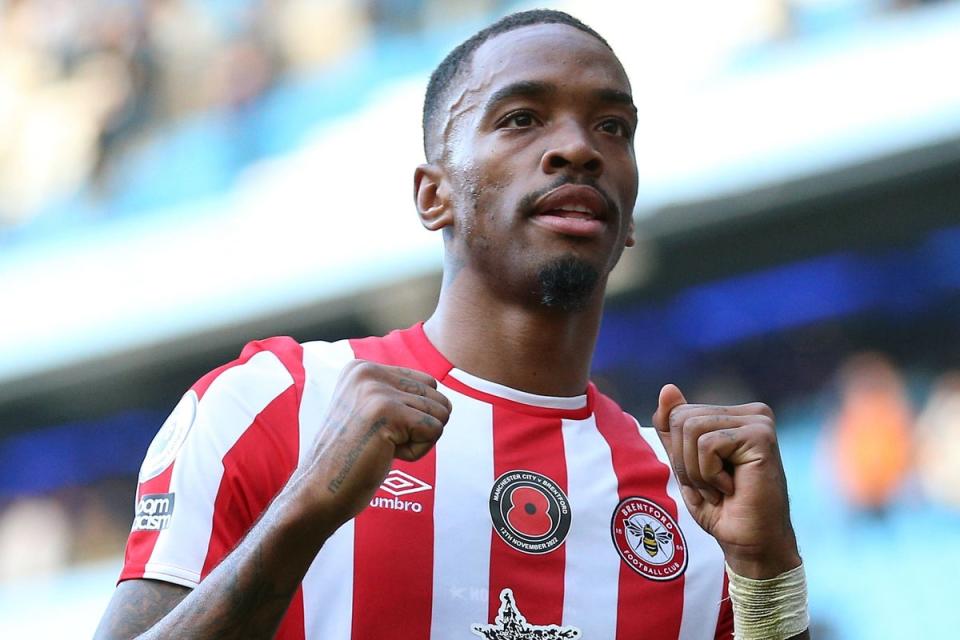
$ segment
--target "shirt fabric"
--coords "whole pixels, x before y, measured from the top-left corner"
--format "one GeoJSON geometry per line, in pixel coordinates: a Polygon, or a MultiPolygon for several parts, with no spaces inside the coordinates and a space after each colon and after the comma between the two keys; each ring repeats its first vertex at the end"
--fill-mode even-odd
{"type": "Polygon", "coordinates": [[[655,640],[730,638],[732,627],[721,549],[687,512],[657,433],[640,425],[591,384],[583,396],[558,398],[531,394],[486,381],[454,368],[433,346],[419,325],[381,337],[300,344],[288,337],[249,343],[238,359],[204,376],[187,392],[158,433],[141,467],[134,522],[120,579],[150,578],[194,587],[233,549],[310,451],[343,365],[355,358],[417,369],[432,375],[454,407],[442,437],[428,454],[416,462],[397,461],[367,508],[328,539],[310,567],[283,620],[276,637],[336,640],[422,640],[556,638],[655,640]]]}

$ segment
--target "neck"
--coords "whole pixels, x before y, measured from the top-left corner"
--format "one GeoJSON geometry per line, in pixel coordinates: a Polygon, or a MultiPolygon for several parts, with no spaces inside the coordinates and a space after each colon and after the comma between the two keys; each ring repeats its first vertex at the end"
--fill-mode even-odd
{"type": "Polygon", "coordinates": [[[582,311],[566,312],[502,299],[485,291],[482,287],[468,286],[460,276],[444,283],[436,310],[424,325],[428,337],[454,366],[476,376],[526,392],[552,396],[572,396],[584,393],[588,384],[591,360],[599,329],[603,298],[603,282],[599,283],[596,292],[582,311]]]}

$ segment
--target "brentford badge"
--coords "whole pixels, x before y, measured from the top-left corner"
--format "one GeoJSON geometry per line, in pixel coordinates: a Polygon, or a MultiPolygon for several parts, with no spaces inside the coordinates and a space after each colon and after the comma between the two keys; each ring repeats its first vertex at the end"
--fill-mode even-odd
{"type": "Polygon", "coordinates": [[[612,518],[611,531],[614,544],[623,561],[633,570],[647,578],[659,581],[671,580],[681,575],[687,566],[687,550],[682,532],[674,519],[664,508],[652,501],[641,497],[629,497],[620,502],[612,518]]]}
{"type": "Polygon", "coordinates": [[[553,480],[539,473],[523,470],[515,470],[503,474],[495,481],[489,500],[490,512],[495,531],[506,543],[523,552],[533,554],[543,554],[552,551],[563,543],[569,531],[571,520],[571,512],[567,496],[553,480]]]}

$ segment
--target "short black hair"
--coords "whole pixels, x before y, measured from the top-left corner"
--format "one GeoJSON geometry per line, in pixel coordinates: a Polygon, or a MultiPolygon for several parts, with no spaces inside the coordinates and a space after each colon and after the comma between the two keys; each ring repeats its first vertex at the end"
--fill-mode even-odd
{"type": "Polygon", "coordinates": [[[429,134],[437,124],[436,120],[440,109],[441,98],[449,88],[453,80],[470,61],[474,52],[485,42],[492,37],[522,27],[540,24],[561,24],[570,26],[591,35],[613,52],[608,42],[594,30],[576,18],[562,11],[543,9],[537,9],[510,14],[478,32],[452,50],[431,74],[424,100],[422,121],[424,150],[428,161],[432,161],[428,144],[429,134]]]}

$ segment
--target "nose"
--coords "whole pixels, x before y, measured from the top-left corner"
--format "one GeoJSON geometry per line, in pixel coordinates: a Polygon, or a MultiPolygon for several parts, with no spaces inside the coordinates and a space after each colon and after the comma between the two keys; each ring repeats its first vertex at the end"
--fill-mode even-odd
{"type": "Polygon", "coordinates": [[[603,170],[603,160],[601,155],[594,145],[588,133],[578,124],[571,123],[563,128],[554,139],[552,144],[544,153],[541,159],[541,168],[547,175],[565,171],[569,172],[582,173],[595,177],[600,175],[603,170]]]}

